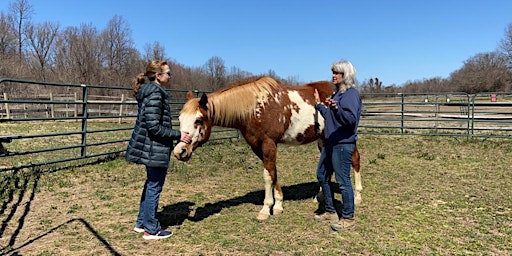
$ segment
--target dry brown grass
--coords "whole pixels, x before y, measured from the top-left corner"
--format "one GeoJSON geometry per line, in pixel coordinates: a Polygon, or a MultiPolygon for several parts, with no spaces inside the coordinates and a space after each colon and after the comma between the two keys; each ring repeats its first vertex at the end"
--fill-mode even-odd
{"type": "Polygon", "coordinates": [[[358,145],[362,156],[363,186],[363,205],[356,209],[357,225],[353,231],[333,233],[327,224],[315,222],[312,217],[317,205],[311,200],[317,189],[315,172],[318,154],[314,144],[298,147],[280,146],[278,157],[279,178],[285,194],[285,213],[262,222],[255,220],[263,199],[262,165],[244,142],[224,143],[212,143],[199,149],[188,164],[173,161],[160,202],[160,220],[176,233],[169,239],[158,241],[146,241],[132,231],[145,174],[142,167],[126,163],[123,159],[54,172],[2,173],[3,196],[0,253],[11,255],[350,255],[510,255],[512,240],[512,205],[510,161],[512,157],[512,144],[506,140],[473,140],[433,137],[399,137],[362,135],[358,145]]]}

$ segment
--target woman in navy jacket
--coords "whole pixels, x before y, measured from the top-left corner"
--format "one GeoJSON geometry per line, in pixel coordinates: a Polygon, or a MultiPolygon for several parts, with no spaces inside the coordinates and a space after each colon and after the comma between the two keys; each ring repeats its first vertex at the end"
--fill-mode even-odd
{"type": "Polygon", "coordinates": [[[144,165],[146,168],[147,178],[142,193],[139,207],[139,211],[134,231],[140,233],[144,232],[143,239],[161,239],[170,237],[173,232],[162,229],[159,222],[156,217],[160,194],[164,184],[170,160],[170,152],[173,147],[173,140],[179,140],[189,143],[191,139],[187,133],[172,129],[170,105],[170,95],[164,90],[162,86],[169,86],[172,75],[169,65],[164,61],[151,61],[146,68],[146,72],[140,74],[135,78],[134,93],[136,99],[138,103],[138,115],[132,135],[128,145],[125,157],[127,161],[144,165]]]}

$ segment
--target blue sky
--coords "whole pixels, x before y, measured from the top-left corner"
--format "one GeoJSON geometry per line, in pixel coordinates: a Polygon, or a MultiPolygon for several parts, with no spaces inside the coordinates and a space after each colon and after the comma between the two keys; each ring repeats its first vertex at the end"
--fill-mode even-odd
{"type": "MultiPolygon", "coordinates": [[[[88,23],[101,30],[114,15],[122,16],[129,26],[136,46],[141,52],[146,43],[160,42],[165,48],[166,54],[174,61],[190,67],[200,67],[211,57],[217,56],[223,59],[228,69],[234,66],[254,74],[260,74],[272,70],[282,78],[294,77],[303,82],[330,80],[330,66],[335,60],[344,59],[351,61],[357,69],[357,78],[360,82],[377,77],[386,85],[402,85],[406,82],[437,77],[447,78],[451,73],[462,67],[465,61],[479,53],[495,51],[505,35],[505,29],[512,21],[512,1],[508,0],[437,0],[425,1],[403,0],[353,0],[349,1],[335,0],[297,0],[293,1],[275,0],[217,0],[159,1],[109,0],[28,0],[35,12],[33,16],[33,22],[53,21],[60,23],[61,28],[88,23]]],[[[5,13],[10,0],[0,0],[0,9],[5,13]]]]}

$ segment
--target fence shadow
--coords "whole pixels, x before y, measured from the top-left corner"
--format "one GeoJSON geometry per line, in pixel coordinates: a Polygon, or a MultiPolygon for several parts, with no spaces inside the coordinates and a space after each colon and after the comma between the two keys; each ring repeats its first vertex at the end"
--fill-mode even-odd
{"type": "Polygon", "coordinates": [[[3,176],[3,179],[0,184],[4,190],[3,201],[0,210],[0,215],[5,215],[0,227],[0,237],[4,237],[5,230],[9,224],[17,223],[17,225],[9,240],[8,244],[1,248],[0,249],[0,255],[22,255],[17,251],[43,238],[57,230],[73,222],[78,222],[84,225],[90,233],[96,237],[112,255],[121,255],[86,221],[81,218],[74,218],[67,221],[36,237],[29,240],[18,246],[14,247],[19,234],[22,230],[26,219],[31,209],[31,204],[34,200],[37,189],[40,176],[43,172],[38,169],[33,169],[32,172],[15,171],[8,175],[3,176]],[[31,190],[28,202],[24,204],[23,209],[18,209],[22,203],[24,196],[31,190]],[[18,220],[13,219],[18,210],[23,211],[18,220]],[[15,195],[17,195],[17,200],[15,200],[15,195]],[[31,187],[28,186],[32,183],[31,187]]]}
{"type": "Polygon", "coordinates": [[[39,240],[61,228],[65,226],[74,222],[78,222],[84,225],[90,233],[94,235],[104,246],[112,255],[116,255],[121,256],[121,254],[114,249],[91,225],[85,220],[82,218],[74,218],[67,221],[36,237],[27,241],[20,246],[14,247],[8,246],[0,249],[0,255],[4,255],[10,253],[13,255],[21,255],[17,251],[39,240]]]}

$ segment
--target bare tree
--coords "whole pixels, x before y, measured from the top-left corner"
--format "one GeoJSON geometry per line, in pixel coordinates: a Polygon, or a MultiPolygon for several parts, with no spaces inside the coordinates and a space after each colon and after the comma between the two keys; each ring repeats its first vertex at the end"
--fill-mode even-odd
{"type": "Polygon", "coordinates": [[[501,40],[499,50],[500,48],[501,52],[506,59],[507,63],[508,76],[504,90],[508,91],[512,89],[512,23],[510,23],[506,29],[505,32],[505,37],[501,40]]]}
{"type": "Polygon", "coordinates": [[[144,58],[147,62],[151,61],[152,60],[164,60],[166,59],[165,55],[165,47],[163,46],[158,42],[153,42],[152,44],[146,43],[144,49],[145,49],[144,58]]]}
{"type": "Polygon", "coordinates": [[[31,48],[31,55],[37,62],[38,67],[39,71],[39,79],[42,79],[42,81],[46,81],[46,68],[47,64],[51,61],[51,50],[58,33],[60,27],[58,23],[46,22],[34,25],[29,23],[27,26],[25,32],[28,43],[31,48]]]}
{"type": "Polygon", "coordinates": [[[11,68],[16,66],[16,37],[14,29],[12,25],[13,24],[9,22],[9,18],[2,12],[0,12],[0,76],[11,76],[13,68],[11,68]]]}
{"type": "Polygon", "coordinates": [[[105,65],[107,69],[108,75],[106,76],[104,81],[110,84],[119,85],[123,83],[123,78],[127,76],[128,71],[130,70],[128,66],[130,65],[129,61],[132,57],[134,45],[131,35],[130,29],[128,25],[121,16],[115,16],[111,19],[110,19],[105,29],[101,34],[102,41],[104,46],[103,50],[105,55],[105,65]]]}
{"type": "Polygon", "coordinates": [[[495,52],[490,52],[488,53],[480,53],[467,60],[462,68],[454,72],[450,75],[452,88],[456,88],[460,91],[473,94],[474,93],[483,92],[498,91],[503,90],[506,84],[507,73],[506,62],[504,56],[495,52]]]}
{"type": "Polygon", "coordinates": [[[32,6],[28,0],[17,0],[10,3],[9,7],[9,11],[13,20],[11,21],[14,25],[16,33],[17,38],[17,42],[19,61],[22,62],[24,41],[23,34],[24,26],[26,22],[30,21],[34,11],[32,6]]]}
{"type": "Polygon", "coordinates": [[[501,40],[499,49],[500,49],[503,54],[507,57],[507,63],[508,67],[512,72],[512,24],[511,22],[505,30],[505,37],[501,40]]]}
{"type": "Polygon", "coordinates": [[[239,68],[235,66],[232,66],[230,69],[228,74],[226,78],[226,83],[229,84],[242,80],[249,77],[253,76],[252,73],[250,73],[246,71],[244,71],[239,68]]]}
{"type": "Polygon", "coordinates": [[[0,59],[2,59],[3,60],[12,55],[15,54],[16,50],[16,37],[14,29],[12,25],[9,21],[9,18],[2,12],[0,12],[0,59]]]}
{"type": "Polygon", "coordinates": [[[289,76],[285,79],[282,79],[282,82],[287,85],[300,85],[302,84],[299,79],[298,76],[289,76]]]}
{"type": "Polygon", "coordinates": [[[70,27],[66,28],[58,39],[56,44],[57,50],[57,65],[62,78],[65,82],[91,84],[100,84],[104,81],[101,75],[101,69],[104,59],[99,34],[97,30],[89,24],[82,24],[80,28],[74,27],[70,27]],[[65,75],[61,73],[65,71],[65,75]]]}
{"type": "Polygon", "coordinates": [[[226,69],[224,63],[224,59],[223,61],[220,57],[214,56],[209,59],[204,65],[204,69],[208,77],[208,81],[210,88],[207,89],[214,90],[215,90],[222,87],[226,85],[225,81],[226,73],[226,69]]]}

